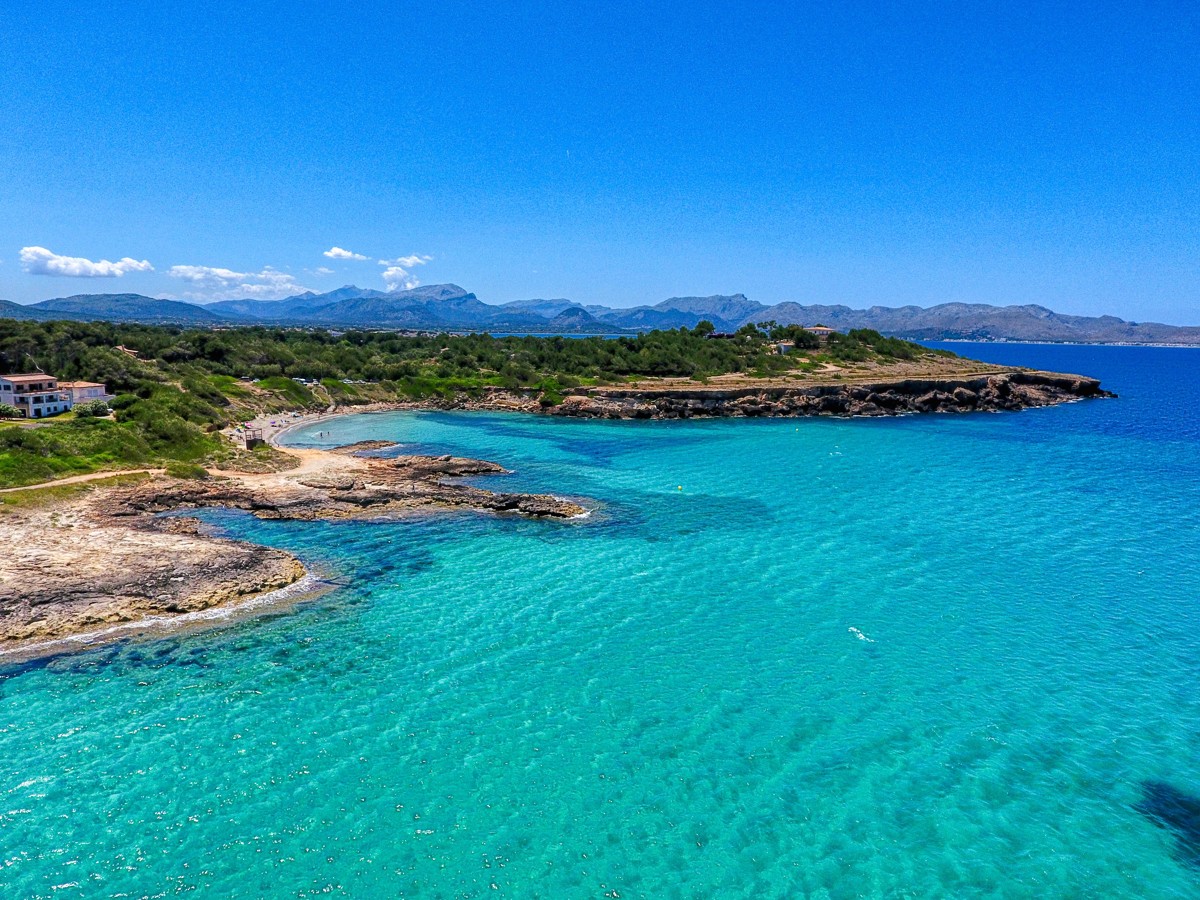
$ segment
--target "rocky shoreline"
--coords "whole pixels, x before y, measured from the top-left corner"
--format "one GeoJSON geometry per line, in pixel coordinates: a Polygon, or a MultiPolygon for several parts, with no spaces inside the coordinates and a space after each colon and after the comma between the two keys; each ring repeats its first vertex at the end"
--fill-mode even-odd
{"type": "Polygon", "coordinates": [[[361,456],[389,442],[369,442],[333,451],[295,450],[300,465],[275,473],[230,473],[195,481],[153,475],[137,485],[91,487],[78,497],[6,510],[0,517],[0,539],[23,550],[0,558],[0,661],[13,661],[124,636],[141,624],[156,624],[202,612],[242,607],[296,584],[307,574],[301,561],[283,551],[205,534],[198,520],[185,515],[164,517],[158,514],[210,507],[243,509],[260,518],[300,520],[361,518],[378,519],[402,513],[435,509],[462,509],[558,519],[581,517],[588,512],[581,504],[554,496],[489,491],[446,479],[507,473],[495,462],[452,457],[403,456],[391,459],[361,456]]]}
{"type": "Polygon", "coordinates": [[[807,416],[874,417],[924,413],[960,413],[980,411],[1014,411],[1092,398],[1115,397],[1091,377],[1044,372],[1011,371],[970,376],[801,384],[747,384],[740,386],[669,385],[584,387],[567,390],[559,403],[547,405],[534,393],[489,388],[481,396],[441,399],[405,406],[423,408],[517,411],[567,417],[618,419],[676,419],[736,417],[800,417],[807,416]]]}
{"type": "Polygon", "coordinates": [[[454,457],[404,456],[389,459],[362,457],[357,454],[391,444],[371,441],[329,452],[305,451],[311,460],[313,453],[345,462],[278,473],[272,477],[228,477],[219,479],[154,482],[114,491],[108,499],[106,516],[111,520],[190,508],[219,507],[245,510],[262,519],[302,520],[382,517],[400,512],[434,508],[454,508],[569,520],[586,514],[587,510],[577,503],[550,495],[494,492],[443,479],[479,475],[508,474],[503,467],[488,461],[454,457]]]}
{"type": "MultiPolygon", "coordinates": [[[[307,573],[299,560],[285,552],[206,535],[195,518],[158,514],[207,507],[241,508],[260,518],[298,520],[361,518],[378,519],[414,511],[440,509],[487,511],[561,520],[584,516],[588,509],[574,501],[543,494],[494,492],[453,480],[468,476],[507,474],[497,463],[449,456],[372,456],[391,443],[372,441],[328,451],[288,448],[297,465],[272,472],[223,472],[217,477],[186,481],[157,475],[133,486],[99,488],[73,500],[6,511],[0,518],[0,537],[23,552],[0,557],[0,660],[30,647],[127,624],[233,606],[296,584],[307,573]]],[[[847,382],[761,383],[750,379],[713,385],[659,381],[649,384],[575,388],[551,404],[535,391],[488,390],[477,396],[391,404],[375,408],[504,410],[582,418],[629,419],[681,419],[713,417],[832,416],[840,417],[1017,410],[1110,395],[1095,378],[1009,369],[964,375],[847,382]]],[[[339,413],[367,411],[350,406],[339,413]]],[[[287,424],[304,425],[307,415],[287,424]]]]}
{"type": "Polygon", "coordinates": [[[102,511],[108,491],[102,488],[86,501],[62,502],[4,514],[0,528],[4,540],[23,549],[0,562],[0,659],[13,657],[34,646],[162,616],[178,616],[236,604],[290,586],[306,575],[302,563],[289,553],[239,541],[201,535],[193,519],[152,519],[114,523],[102,511]]]}

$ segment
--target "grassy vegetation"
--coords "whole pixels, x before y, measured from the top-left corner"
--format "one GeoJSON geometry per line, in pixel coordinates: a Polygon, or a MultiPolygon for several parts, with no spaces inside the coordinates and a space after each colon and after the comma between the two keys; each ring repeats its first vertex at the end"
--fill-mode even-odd
{"type": "Polygon", "coordinates": [[[132,467],[152,463],[158,456],[141,429],[120,426],[113,422],[76,420],[36,428],[0,427],[0,486],[16,486],[107,469],[132,467]]]}
{"type": "Polygon", "coordinates": [[[276,393],[295,406],[308,408],[321,406],[313,394],[307,387],[288,377],[278,376],[269,376],[258,381],[258,385],[261,389],[276,393]]]}
{"type": "Polygon", "coordinates": [[[97,479],[92,481],[32,488],[27,490],[18,490],[7,493],[0,493],[0,513],[54,502],[72,498],[103,487],[134,484],[150,477],[144,473],[131,473],[129,474],[116,474],[110,477],[97,479]]]}
{"type": "Polygon", "coordinates": [[[244,400],[252,396],[250,392],[237,381],[232,375],[208,375],[207,379],[210,384],[227,399],[234,400],[244,400]]]}
{"type": "Polygon", "coordinates": [[[172,461],[167,464],[164,470],[167,475],[177,478],[184,479],[201,480],[209,477],[207,469],[203,466],[198,464],[178,461],[172,461]]]}
{"type": "Polygon", "coordinates": [[[488,334],[403,336],[388,332],[310,330],[258,327],[218,330],[98,323],[0,320],[0,371],[26,371],[33,363],[63,379],[103,381],[114,394],[115,420],[91,417],[61,417],[46,423],[0,423],[0,486],[30,484],[70,475],[153,464],[191,466],[228,461],[231,450],[214,432],[256,413],[388,400],[479,395],[488,387],[528,390],[549,407],[561,402],[568,390],[581,384],[611,384],[665,376],[699,379],[740,371],[765,378],[812,370],[824,364],[912,359],[932,351],[867,330],[832,336],[826,346],[801,328],[767,323],[745,326],[734,335],[714,338],[710,324],[615,339],[550,337],[492,337],[488,334]],[[775,342],[790,341],[803,353],[776,354],[775,342]],[[118,344],[137,350],[139,359],[117,350],[118,344]]]}

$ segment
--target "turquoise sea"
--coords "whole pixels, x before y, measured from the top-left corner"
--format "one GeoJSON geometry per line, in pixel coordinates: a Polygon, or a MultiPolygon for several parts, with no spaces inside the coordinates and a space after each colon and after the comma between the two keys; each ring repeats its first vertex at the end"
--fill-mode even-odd
{"type": "Polygon", "coordinates": [[[1200,350],[953,345],[963,354],[1100,376],[1121,398],[1008,414],[857,420],[579,422],[499,414],[378,414],[347,417],[292,436],[306,446],[386,437],[410,452],[447,452],[498,460],[516,473],[478,484],[595,498],[592,517],[568,524],[455,513],[382,523],[271,523],[232,513],[205,515],[218,531],[289,549],[331,574],[339,587],[311,603],[203,633],[117,645],[0,672],[0,898],[392,897],[531,898],[1200,897],[1200,350]]]}

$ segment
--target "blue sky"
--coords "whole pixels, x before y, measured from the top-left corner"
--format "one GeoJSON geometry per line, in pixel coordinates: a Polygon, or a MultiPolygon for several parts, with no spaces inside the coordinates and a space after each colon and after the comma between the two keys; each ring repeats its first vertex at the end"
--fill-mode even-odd
{"type": "Polygon", "coordinates": [[[76,293],[128,291],[175,297],[281,296],[305,289],[455,281],[489,302],[552,296],[625,307],[677,295],[743,292],[756,300],[896,305],[947,302],[1040,303],[1061,311],[1200,324],[1200,15],[1195,4],[699,4],[125,3],[49,3],[8,6],[0,20],[0,297],[24,302],[76,293]],[[326,257],[335,246],[365,259],[326,257]]]}

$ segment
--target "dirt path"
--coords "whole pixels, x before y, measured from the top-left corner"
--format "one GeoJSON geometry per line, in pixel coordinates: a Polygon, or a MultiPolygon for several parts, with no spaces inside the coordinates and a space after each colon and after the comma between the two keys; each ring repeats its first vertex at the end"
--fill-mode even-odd
{"type": "Polygon", "coordinates": [[[367,467],[367,462],[356,457],[336,454],[320,450],[289,447],[281,452],[300,460],[300,466],[275,472],[261,473],[241,473],[229,471],[219,473],[226,479],[238,482],[256,490],[285,489],[295,485],[300,479],[320,474],[341,474],[359,472],[367,467]]]}
{"type": "Polygon", "coordinates": [[[144,468],[140,469],[109,471],[97,472],[80,475],[12,488],[0,489],[0,494],[39,489],[64,485],[74,484],[133,474],[162,474],[165,470],[159,469],[144,468]]]}

